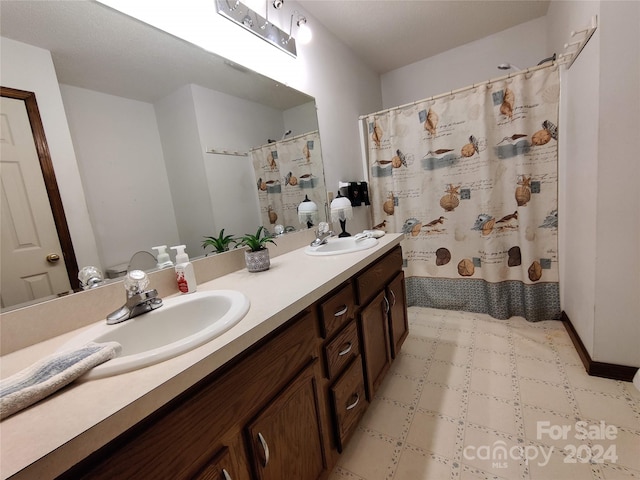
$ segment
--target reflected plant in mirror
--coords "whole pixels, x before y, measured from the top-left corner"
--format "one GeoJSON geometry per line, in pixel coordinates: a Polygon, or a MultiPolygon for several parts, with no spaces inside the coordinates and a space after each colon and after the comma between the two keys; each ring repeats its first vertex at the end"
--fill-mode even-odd
{"type": "Polygon", "coordinates": [[[224,235],[224,229],[222,229],[217,237],[210,236],[205,238],[202,244],[203,249],[207,250],[207,247],[211,247],[214,249],[214,253],[222,253],[230,250],[231,245],[237,243],[237,239],[232,235],[224,235]]]}

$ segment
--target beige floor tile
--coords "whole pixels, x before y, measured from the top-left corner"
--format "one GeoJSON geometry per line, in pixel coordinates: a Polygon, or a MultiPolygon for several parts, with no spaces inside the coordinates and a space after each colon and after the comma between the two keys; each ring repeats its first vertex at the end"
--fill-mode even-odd
{"type": "Polygon", "coordinates": [[[456,423],[452,422],[424,413],[418,411],[415,415],[406,440],[410,444],[427,451],[451,459],[455,453],[456,423]]]}
{"type": "Polygon", "coordinates": [[[557,345],[556,350],[560,359],[564,364],[569,365],[583,366],[584,365],[574,346],[572,345],[557,345]]]}
{"type": "Polygon", "coordinates": [[[489,395],[507,399],[512,399],[514,395],[511,379],[511,377],[493,372],[476,369],[472,369],[470,388],[473,391],[483,393],[489,395]]]}
{"type": "Polygon", "coordinates": [[[421,357],[410,356],[405,354],[402,350],[391,365],[390,372],[413,377],[422,377],[428,360],[421,357]]]}
{"type": "Polygon", "coordinates": [[[481,470],[502,477],[513,479],[519,479],[521,474],[520,459],[512,458],[508,452],[518,445],[513,441],[509,440],[505,440],[477,429],[471,428],[467,426],[465,433],[462,455],[462,463],[481,470]],[[504,452],[505,448],[507,452],[507,457],[500,457],[500,453],[504,452]]]}
{"type": "MultiPolygon", "coordinates": [[[[599,439],[593,440],[593,444],[602,445],[606,453],[613,445],[612,454],[614,451],[618,458],[615,462],[618,465],[626,467],[634,470],[640,472],[640,431],[635,434],[619,429],[616,434],[614,439],[599,439]]],[[[613,463],[605,459],[606,463],[613,463]]]]}
{"type": "Polygon", "coordinates": [[[497,475],[492,475],[488,477],[487,474],[476,469],[472,469],[468,466],[465,466],[465,469],[461,473],[460,480],[487,480],[489,477],[492,480],[502,480],[506,477],[495,476],[497,475]],[[468,469],[469,471],[465,470],[468,469]]]}
{"type": "Polygon", "coordinates": [[[514,407],[498,400],[478,395],[472,392],[469,396],[469,402],[467,410],[467,421],[490,428],[490,429],[514,435],[517,435],[516,420],[514,407]]]}
{"type": "Polygon", "coordinates": [[[384,440],[367,434],[359,430],[356,431],[347,447],[343,452],[338,462],[340,467],[350,472],[367,480],[381,480],[386,478],[388,467],[392,464],[395,445],[384,440]]]}
{"type": "Polygon", "coordinates": [[[418,404],[419,407],[433,412],[437,412],[447,416],[457,418],[461,413],[462,391],[457,389],[447,387],[433,384],[425,383],[420,400],[418,404]]]}
{"type": "Polygon", "coordinates": [[[417,397],[420,384],[417,380],[388,373],[375,395],[378,397],[394,400],[406,405],[410,405],[414,403],[417,397]]]}
{"type": "Polygon", "coordinates": [[[511,352],[511,347],[507,338],[506,335],[502,336],[497,335],[492,332],[483,332],[479,330],[475,337],[475,346],[483,349],[507,354],[511,352]]]}
{"type": "Polygon", "coordinates": [[[482,320],[477,321],[477,328],[478,332],[482,332],[505,337],[507,336],[508,329],[508,325],[506,321],[500,321],[492,319],[489,317],[482,320]]]}
{"type": "Polygon", "coordinates": [[[551,340],[554,344],[559,345],[569,346],[573,347],[572,341],[563,325],[561,328],[549,331],[551,340]]]}
{"type": "Polygon", "coordinates": [[[508,354],[500,352],[482,350],[476,346],[473,359],[473,367],[492,370],[498,373],[507,374],[511,373],[510,359],[508,354]]]}
{"type": "Polygon", "coordinates": [[[639,390],[630,382],[623,382],[623,386],[625,394],[634,401],[637,402],[638,408],[639,406],[638,410],[640,410],[640,390],[639,390]]]}
{"type": "Polygon", "coordinates": [[[426,341],[421,339],[417,339],[412,332],[406,339],[402,346],[401,352],[425,358],[429,358],[435,350],[435,341],[426,341]]]}
{"type": "Polygon", "coordinates": [[[630,471],[619,466],[615,465],[606,464],[602,466],[602,471],[604,475],[605,480],[637,480],[640,476],[640,471],[630,471]]]}
{"type": "Polygon", "coordinates": [[[516,356],[517,374],[522,377],[537,379],[557,384],[564,384],[564,378],[561,372],[555,363],[547,362],[527,357],[516,356]]]}
{"type": "Polygon", "coordinates": [[[590,390],[608,393],[614,395],[622,395],[624,390],[620,382],[614,380],[591,376],[587,373],[583,366],[568,365],[564,367],[564,369],[567,375],[569,382],[573,387],[590,390]]]}
{"type": "Polygon", "coordinates": [[[452,365],[446,362],[441,362],[435,361],[430,364],[428,375],[426,381],[446,385],[452,387],[462,387],[465,383],[465,375],[466,369],[460,366],[452,365]]]}
{"type": "Polygon", "coordinates": [[[454,343],[460,345],[471,345],[473,338],[473,332],[466,330],[443,328],[439,340],[445,342],[454,343]]]}
{"type": "Polygon", "coordinates": [[[576,390],[574,393],[580,412],[586,418],[598,421],[604,421],[608,424],[629,428],[640,432],[640,422],[635,416],[627,401],[622,398],[615,398],[591,392],[576,390]]]}
{"type": "Polygon", "coordinates": [[[544,408],[549,410],[567,414],[572,414],[573,410],[569,402],[565,393],[565,389],[561,386],[555,385],[548,385],[532,380],[520,378],[519,381],[520,396],[522,404],[527,405],[531,405],[544,408]]]}
{"type": "Polygon", "coordinates": [[[413,414],[408,408],[395,405],[381,399],[375,399],[370,405],[362,419],[360,425],[364,427],[378,432],[396,439],[402,438],[407,433],[403,430],[408,427],[408,417],[413,414]]]}
{"type": "Polygon", "coordinates": [[[364,478],[356,475],[349,471],[345,470],[338,466],[334,470],[329,477],[329,480],[342,480],[346,479],[351,480],[368,480],[364,478]]]}
{"type": "Polygon", "coordinates": [[[554,451],[546,465],[544,459],[540,457],[533,461],[529,461],[530,480],[579,480],[592,478],[591,467],[588,463],[566,463],[567,458],[557,451],[554,451]]]}
{"type": "MultiPolygon", "coordinates": [[[[530,357],[549,362],[556,362],[556,354],[550,347],[550,345],[542,343],[526,338],[520,336],[515,338],[514,339],[515,351],[518,356],[530,357]]],[[[561,347],[565,349],[568,347],[561,347]]]]}
{"type": "Polygon", "coordinates": [[[465,346],[456,346],[455,344],[445,343],[440,343],[437,348],[434,358],[443,361],[449,362],[460,365],[465,365],[468,363],[469,353],[469,348],[465,346]]]}
{"type": "Polygon", "coordinates": [[[435,341],[438,336],[438,328],[434,326],[430,325],[426,325],[414,322],[414,323],[410,325],[410,330],[412,334],[417,338],[425,340],[430,340],[435,341]]]}
{"type": "Polygon", "coordinates": [[[424,455],[408,449],[406,449],[402,452],[400,460],[393,480],[426,480],[449,479],[451,468],[447,465],[440,462],[434,459],[429,455],[424,455]]]}
{"type": "Polygon", "coordinates": [[[544,345],[548,345],[552,343],[552,337],[545,329],[535,326],[523,325],[512,328],[512,331],[514,339],[524,339],[540,344],[544,345]]]}
{"type": "Polygon", "coordinates": [[[525,404],[522,409],[524,427],[526,439],[530,441],[552,446],[558,449],[563,449],[573,438],[573,434],[575,422],[575,418],[571,415],[565,416],[546,411],[540,411],[525,404]],[[567,430],[566,438],[562,435],[557,435],[549,430],[558,430],[562,428],[567,430]]]}

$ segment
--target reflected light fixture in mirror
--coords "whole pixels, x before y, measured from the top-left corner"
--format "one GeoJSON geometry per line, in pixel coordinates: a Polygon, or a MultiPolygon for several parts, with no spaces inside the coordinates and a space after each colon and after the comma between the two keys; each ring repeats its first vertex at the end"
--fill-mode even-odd
{"type": "Polygon", "coordinates": [[[346,220],[352,218],[352,206],[350,200],[346,197],[342,196],[340,192],[338,192],[338,196],[332,200],[330,205],[331,217],[332,222],[339,221],[342,231],[338,236],[341,237],[346,237],[351,236],[346,230],[346,220]]]}
{"type": "Polygon", "coordinates": [[[306,44],[310,42],[312,37],[312,32],[307,24],[307,20],[305,16],[301,15],[298,11],[294,11],[291,16],[290,22],[289,35],[288,39],[284,40],[283,38],[283,44],[285,45],[293,39],[293,28],[294,16],[296,19],[296,24],[298,28],[296,39],[301,44],[306,44]]]}
{"type": "Polygon", "coordinates": [[[319,218],[319,214],[317,204],[309,199],[307,195],[305,195],[305,199],[301,202],[298,208],[298,219],[301,224],[306,224],[307,228],[311,228],[314,224],[318,223],[319,218]]]}

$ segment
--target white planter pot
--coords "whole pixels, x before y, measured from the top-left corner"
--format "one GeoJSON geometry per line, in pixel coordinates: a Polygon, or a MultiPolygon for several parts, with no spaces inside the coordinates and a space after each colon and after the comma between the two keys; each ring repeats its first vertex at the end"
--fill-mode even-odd
{"type": "Polygon", "coordinates": [[[245,259],[247,268],[249,272],[258,272],[268,270],[270,267],[270,263],[269,250],[265,248],[265,249],[253,252],[251,251],[245,251],[245,259]]]}

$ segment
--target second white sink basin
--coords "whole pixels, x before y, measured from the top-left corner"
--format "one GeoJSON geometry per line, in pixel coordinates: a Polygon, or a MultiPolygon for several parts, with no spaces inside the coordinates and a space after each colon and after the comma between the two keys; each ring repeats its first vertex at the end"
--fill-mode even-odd
{"type": "Polygon", "coordinates": [[[78,348],[89,342],[101,342],[116,341],[123,347],[119,356],[93,368],[81,378],[86,379],[95,379],[127,372],[155,364],[194,349],[220,335],[235,325],[245,316],[249,309],[250,301],[243,293],[231,290],[219,290],[199,292],[165,299],[162,307],[129,320],[113,325],[108,325],[103,321],[79,334],[61,347],[59,351],[78,348]]]}
{"type": "Polygon", "coordinates": [[[378,242],[377,238],[365,238],[357,239],[354,237],[345,237],[341,238],[329,238],[327,242],[323,245],[316,247],[309,246],[305,248],[305,253],[314,256],[321,256],[345,254],[367,249],[376,246],[378,242]]]}

